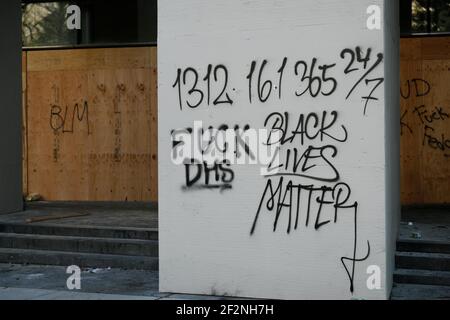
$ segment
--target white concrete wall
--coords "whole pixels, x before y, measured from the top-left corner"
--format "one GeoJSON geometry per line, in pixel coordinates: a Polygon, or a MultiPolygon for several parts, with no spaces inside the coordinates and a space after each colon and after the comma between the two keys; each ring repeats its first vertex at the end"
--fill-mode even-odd
{"type": "Polygon", "coordinates": [[[386,58],[384,35],[384,0],[269,0],[249,1],[174,0],[158,2],[159,195],[160,291],[268,298],[314,299],[387,298],[390,288],[386,267],[387,256],[391,256],[392,247],[386,245],[386,158],[385,140],[391,132],[385,128],[386,111],[390,112],[386,99],[384,62],[386,58]],[[174,165],[171,155],[174,151],[179,152],[181,144],[174,146],[172,131],[194,127],[194,121],[202,121],[205,130],[222,126],[271,130],[276,120],[272,113],[288,114],[289,119],[287,136],[291,136],[302,116],[309,119],[308,136],[297,135],[294,140],[283,143],[280,150],[281,163],[286,165],[289,152],[303,157],[297,170],[293,169],[293,157],[282,171],[282,176],[265,177],[260,174],[263,166],[251,164],[224,166],[216,181],[213,173],[207,186],[204,171],[196,184],[187,185],[184,165],[174,165]],[[367,30],[367,8],[372,5],[380,7],[381,29],[367,30]],[[380,269],[381,288],[367,288],[369,265],[380,269]],[[263,88],[263,100],[258,97],[258,78],[262,64],[260,87],[267,80],[272,81],[271,95],[263,102],[269,86],[263,88]],[[217,81],[210,76],[210,97],[208,105],[208,81],[204,80],[209,64],[217,70],[217,81]],[[227,86],[218,101],[229,103],[213,104],[224,86],[224,68],[228,74],[227,86]],[[250,93],[248,76],[253,60],[256,65],[250,93]],[[271,182],[276,193],[272,198],[265,192],[267,184],[271,182]],[[323,135],[315,135],[322,121],[328,127],[323,135]],[[300,96],[295,95],[308,88],[309,76],[313,78],[311,90],[300,96]],[[285,58],[286,62],[280,87],[280,69],[285,58]],[[308,191],[307,186],[326,191],[308,191]],[[315,148],[308,159],[308,147],[315,148]],[[302,79],[305,64],[308,71],[302,79]],[[315,95],[319,81],[322,87],[315,95]],[[313,58],[316,64],[311,75],[313,58]],[[194,87],[196,72],[199,80],[194,87]],[[276,190],[282,177],[281,189],[276,190]]]}

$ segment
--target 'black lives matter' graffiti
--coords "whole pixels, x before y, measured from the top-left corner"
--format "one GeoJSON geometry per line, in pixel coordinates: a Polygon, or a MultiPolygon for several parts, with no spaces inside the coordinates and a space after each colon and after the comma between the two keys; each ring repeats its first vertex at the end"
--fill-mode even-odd
{"type": "MultiPolygon", "coordinates": [[[[266,144],[279,143],[282,163],[267,165],[263,191],[250,225],[250,235],[255,235],[263,211],[273,214],[273,232],[279,231],[280,221],[287,216],[286,231],[288,235],[302,226],[312,227],[317,231],[325,230],[330,225],[339,223],[343,214],[352,214],[353,245],[351,257],[343,256],[339,259],[350,281],[350,292],[354,292],[354,282],[357,263],[368,259],[371,250],[369,240],[361,253],[358,246],[358,227],[359,203],[353,199],[351,186],[346,183],[334,161],[340,155],[338,147],[348,141],[350,132],[340,118],[338,110],[328,111],[331,103],[335,104],[338,92],[342,89],[344,98],[342,105],[352,99],[362,99],[361,115],[367,116],[372,102],[379,100],[377,93],[384,82],[384,78],[376,75],[376,71],[382,66],[384,58],[383,53],[357,47],[340,50],[333,61],[323,61],[318,57],[307,59],[292,59],[286,56],[277,60],[255,59],[247,64],[248,69],[240,73],[245,78],[246,88],[242,91],[230,82],[232,69],[224,64],[207,64],[203,67],[186,66],[177,69],[173,87],[176,91],[177,107],[180,112],[215,107],[233,108],[253,104],[280,105],[280,112],[270,113],[258,127],[281,133],[279,141],[274,141],[269,137],[266,144]],[[300,104],[302,98],[308,97],[328,106],[306,114],[299,112],[295,114],[284,112],[281,106],[286,95],[297,98],[300,104]],[[334,213],[332,217],[325,217],[325,208],[331,209],[334,213]],[[286,85],[286,81],[296,83],[295,87],[286,85]],[[306,203],[300,201],[302,195],[307,197],[306,203]]],[[[208,166],[204,163],[192,163],[192,159],[187,159],[184,188],[217,189],[231,188],[231,183],[236,176],[226,162],[208,166]]],[[[173,140],[174,129],[172,135],[172,151],[176,151],[181,142],[173,140]]],[[[252,151],[244,148],[244,153],[250,155],[252,151]]]]}
{"type": "Polygon", "coordinates": [[[338,124],[338,112],[333,110],[330,114],[324,110],[322,114],[311,113],[306,115],[301,113],[297,118],[296,125],[291,128],[289,113],[272,113],[265,119],[265,125],[268,130],[282,132],[280,141],[267,140],[267,144],[278,142],[283,146],[284,161],[275,168],[268,168],[269,174],[265,177],[267,181],[250,230],[250,235],[254,235],[260,215],[264,208],[269,212],[274,212],[273,232],[277,231],[281,214],[286,211],[287,217],[287,235],[299,228],[300,215],[304,215],[304,227],[313,225],[315,230],[319,231],[331,223],[339,223],[340,213],[350,211],[353,215],[353,255],[349,257],[341,256],[341,262],[349,278],[350,284],[350,291],[354,293],[354,279],[356,263],[364,261],[370,256],[370,244],[367,240],[367,252],[361,257],[357,256],[358,232],[358,202],[351,200],[351,187],[346,183],[341,181],[341,175],[332,160],[338,155],[337,143],[346,143],[348,138],[348,131],[344,124],[338,124]],[[333,219],[323,218],[324,207],[330,206],[334,211],[333,219]],[[307,198],[306,203],[301,203],[301,194],[306,194],[307,198]],[[317,210],[312,210],[313,198],[317,205],[317,210]],[[319,147],[314,147],[313,144],[323,144],[319,147]],[[346,264],[347,260],[351,263],[350,267],[346,264]],[[305,183],[306,179],[314,183],[305,183]],[[269,173],[277,168],[274,174],[269,173]],[[334,183],[330,186],[324,183],[334,183]],[[300,182],[293,180],[298,178],[300,182]]]}
{"type": "Polygon", "coordinates": [[[75,123],[81,124],[84,123],[87,128],[87,134],[90,135],[91,131],[89,120],[89,105],[86,100],[82,104],[76,103],[72,106],[67,106],[63,107],[59,105],[59,92],[58,93],[58,97],[55,101],[55,103],[50,106],[50,110],[49,123],[50,127],[53,132],[53,160],[55,163],[59,161],[60,155],[60,134],[73,134],[75,123]]]}
{"type": "MultiPolygon", "coordinates": [[[[403,108],[401,115],[401,134],[402,136],[406,134],[414,135],[415,131],[408,120],[414,117],[419,123],[422,134],[422,145],[427,147],[432,150],[440,151],[444,157],[449,158],[450,156],[450,137],[446,137],[444,133],[439,133],[435,126],[443,122],[449,121],[450,115],[446,108],[442,106],[438,106],[430,107],[424,104],[413,106],[411,109],[403,108]]],[[[418,78],[408,80],[402,84],[400,91],[402,99],[405,101],[416,98],[426,97],[431,93],[432,87],[428,81],[418,78]]]]}
{"type": "Polygon", "coordinates": [[[91,135],[91,130],[89,124],[89,106],[87,101],[85,101],[81,104],[77,103],[70,107],[66,105],[64,109],[60,106],[55,104],[51,105],[50,110],[50,125],[51,129],[55,132],[59,131],[63,133],[74,133],[74,125],[76,121],[81,122],[85,121],[87,128],[87,133],[91,135]]]}

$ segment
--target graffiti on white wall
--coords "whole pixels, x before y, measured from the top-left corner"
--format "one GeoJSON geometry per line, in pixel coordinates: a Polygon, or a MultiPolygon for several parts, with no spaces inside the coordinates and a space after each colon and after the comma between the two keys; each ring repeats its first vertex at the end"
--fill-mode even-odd
{"type": "MultiPolygon", "coordinates": [[[[371,37],[346,36],[338,32],[340,40],[328,45],[331,37],[314,36],[324,31],[308,29],[309,35],[302,34],[300,26],[277,40],[265,54],[259,50],[265,47],[258,28],[238,35],[236,42],[228,39],[236,33],[223,31],[219,24],[217,33],[202,30],[199,24],[189,27],[190,32],[198,31],[198,35],[182,32],[172,38],[167,29],[161,38],[165,40],[159,54],[160,77],[159,81],[160,143],[164,157],[160,159],[160,229],[167,242],[161,242],[161,289],[184,292],[227,294],[262,297],[306,297],[306,291],[298,286],[330,288],[330,298],[346,291],[345,296],[368,295],[366,267],[376,263],[384,249],[384,233],[375,236],[369,229],[383,230],[383,200],[382,187],[383,181],[384,54],[381,34],[375,27],[371,37]],[[195,284],[180,279],[181,265],[189,269],[195,284]],[[174,226],[175,220],[189,229],[178,240],[174,239],[181,230],[174,226]],[[263,280],[281,291],[278,295],[264,287],[263,280]],[[174,53],[184,45],[185,51],[181,56],[174,53]],[[302,275],[301,279],[295,276],[294,264],[302,275]],[[232,275],[225,274],[221,266],[229,268],[232,275]],[[272,268],[273,274],[267,274],[266,268],[272,268]]],[[[284,1],[283,13],[290,5],[299,6],[296,1],[284,1]]],[[[274,30],[284,30],[283,22],[272,26],[274,30]]],[[[353,1],[353,5],[366,13],[366,7],[353,1]]],[[[168,4],[161,12],[168,14],[174,7],[168,4]]],[[[232,1],[236,5],[246,12],[246,5],[232,1]]],[[[314,6],[313,1],[305,1],[305,6],[314,6]]]]}
{"type": "MultiPolygon", "coordinates": [[[[350,282],[349,289],[352,293],[356,263],[366,260],[370,254],[370,243],[367,239],[366,254],[358,256],[358,201],[352,198],[352,189],[345,181],[333,160],[339,153],[339,145],[347,143],[350,132],[345,125],[345,120],[339,118],[339,110],[319,110],[308,113],[272,112],[257,126],[266,128],[269,133],[266,145],[279,144],[283,161],[273,168],[273,163],[269,163],[267,170],[276,169],[276,173],[264,175],[264,188],[252,223],[249,228],[251,236],[257,228],[259,215],[264,211],[273,214],[273,233],[279,230],[280,217],[284,217],[285,230],[288,234],[299,229],[300,225],[318,230],[338,221],[342,211],[351,210],[353,215],[354,242],[351,257],[340,257],[350,282]],[[326,218],[320,216],[325,205],[334,209],[334,216],[326,218]],[[271,133],[280,133],[278,142],[271,139],[271,133]],[[300,203],[300,197],[305,192],[308,202],[300,203]],[[318,204],[317,210],[312,210],[311,202],[318,204]]],[[[177,68],[173,88],[181,112],[194,112],[198,108],[224,108],[236,105],[252,104],[256,100],[261,103],[283,103],[283,95],[295,96],[301,104],[302,96],[307,95],[313,98],[332,97],[339,89],[345,91],[346,101],[354,96],[361,98],[361,117],[369,114],[370,102],[378,100],[379,88],[384,81],[383,77],[374,75],[374,71],[383,65],[383,53],[359,46],[345,48],[337,55],[335,60],[325,62],[314,56],[311,61],[282,58],[278,64],[265,59],[253,60],[246,75],[247,87],[238,89],[229,82],[230,67],[220,64],[203,66],[177,68]],[[297,82],[297,88],[293,93],[283,89],[286,81],[297,82]],[[345,76],[353,73],[358,74],[357,80],[349,84],[345,76]],[[248,95],[234,96],[237,91],[246,91],[248,95]],[[344,72],[339,74],[337,64],[342,64],[344,72]]],[[[189,191],[206,189],[231,190],[235,175],[230,162],[236,159],[224,158],[222,162],[209,163],[202,161],[211,144],[217,145],[217,132],[231,130],[226,123],[217,128],[209,127],[210,132],[215,128],[215,135],[210,134],[205,146],[201,146],[200,159],[182,157],[181,161],[185,167],[185,179],[182,188],[189,191]]],[[[249,149],[249,145],[239,135],[250,129],[249,124],[241,128],[236,124],[232,130],[237,133],[235,147],[231,157],[238,157],[243,153],[251,157],[258,151],[249,149]]],[[[184,142],[177,139],[179,133],[192,134],[193,128],[171,130],[174,159],[178,160],[178,149],[182,148],[189,151],[184,142]]],[[[225,155],[229,145],[225,142],[219,148],[225,155]]],[[[198,136],[205,136],[204,129],[200,127],[198,136]]]]}

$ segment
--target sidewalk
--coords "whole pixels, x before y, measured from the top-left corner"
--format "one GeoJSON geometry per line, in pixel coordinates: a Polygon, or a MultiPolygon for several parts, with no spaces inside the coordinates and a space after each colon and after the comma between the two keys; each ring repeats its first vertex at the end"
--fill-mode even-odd
{"type": "MultiPolygon", "coordinates": [[[[158,288],[158,271],[152,271],[109,269],[83,269],[81,275],[81,290],[67,290],[66,284],[67,278],[71,275],[66,273],[66,268],[59,266],[27,265],[0,264],[0,300],[226,300],[234,300],[238,298],[166,293],[159,293],[158,288]]],[[[450,287],[424,286],[401,284],[394,287],[392,294],[392,299],[397,300],[424,299],[450,299],[450,287]]]]}
{"type": "Polygon", "coordinates": [[[221,300],[229,298],[195,295],[164,293],[158,292],[158,271],[152,271],[109,269],[81,269],[81,290],[68,290],[66,286],[67,278],[71,275],[66,273],[66,268],[59,266],[27,265],[0,264],[0,300],[221,300]]]}
{"type": "Polygon", "coordinates": [[[90,293],[81,292],[67,291],[54,290],[38,289],[16,288],[0,287],[0,300],[148,300],[165,299],[156,297],[142,296],[122,295],[112,294],[90,293]]]}
{"type": "Polygon", "coordinates": [[[160,294],[160,296],[149,296],[127,295],[115,294],[93,293],[70,291],[38,289],[0,287],[0,300],[222,300],[226,298],[194,295],[172,294],[160,294]]]}

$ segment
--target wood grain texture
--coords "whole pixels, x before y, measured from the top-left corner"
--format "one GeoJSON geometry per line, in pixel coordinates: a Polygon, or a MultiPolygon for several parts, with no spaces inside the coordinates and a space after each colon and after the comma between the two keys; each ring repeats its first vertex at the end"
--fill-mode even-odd
{"type": "Polygon", "coordinates": [[[28,138],[28,192],[36,192],[41,194],[45,200],[109,201],[157,201],[157,164],[156,159],[157,142],[154,136],[156,131],[156,90],[152,87],[156,82],[156,48],[142,47],[140,48],[120,48],[36,51],[28,52],[27,64],[28,74],[27,102],[28,116],[27,120],[28,138]]]}
{"type": "Polygon", "coordinates": [[[437,38],[414,38],[401,40],[401,84],[402,94],[401,103],[402,125],[401,148],[401,176],[402,204],[406,205],[417,204],[444,204],[450,202],[450,85],[450,37],[441,37],[437,38]]]}

